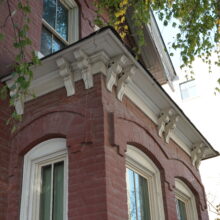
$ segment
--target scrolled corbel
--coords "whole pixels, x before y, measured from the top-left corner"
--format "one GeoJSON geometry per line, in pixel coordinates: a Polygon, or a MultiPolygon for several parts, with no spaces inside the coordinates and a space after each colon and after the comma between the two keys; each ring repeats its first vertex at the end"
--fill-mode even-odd
{"type": "Polygon", "coordinates": [[[164,137],[166,143],[169,143],[170,137],[172,133],[176,127],[177,122],[178,122],[180,117],[178,116],[172,108],[162,110],[158,118],[158,134],[160,137],[164,137]]]}
{"type": "Polygon", "coordinates": [[[124,69],[124,74],[118,79],[117,86],[117,97],[121,102],[123,97],[123,96],[125,92],[126,87],[130,82],[131,84],[132,78],[136,73],[139,70],[133,65],[130,66],[124,69]]]}
{"type": "Polygon", "coordinates": [[[173,132],[176,127],[176,125],[179,120],[179,116],[177,115],[172,115],[169,121],[165,126],[164,136],[166,144],[167,143],[169,143],[171,133],[173,132]]]}
{"type": "Polygon", "coordinates": [[[159,114],[158,121],[158,134],[161,138],[163,135],[164,130],[165,132],[165,125],[169,122],[170,118],[174,113],[173,109],[166,109],[160,112],[162,113],[159,114]]]}
{"type": "Polygon", "coordinates": [[[65,59],[61,57],[56,60],[57,65],[59,69],[59,73],[61,77],[63,77],[64,82],[64,86],[65,86],[67,92],[67,96],[71,96],[75,94],[75,85],[71,71],[70,65],[69,64],[65,59]]]}
{"type": "Polygon", "coordinates": [[[78,49],[74,51],[73,54],[77,61],[77,67],[80,69],[84,83],[86,89],[92,88],[94,84],[93,82],[93,78],[91,68],[91,64],[90,64],[88,56],[80,49],[78,49]]]}
{"type": "Polygon", "coordinates": [[[107,72],[106,81],[106,86],[108,90],[108,91],[112,92],[112,89],[115,84],[117,80],[117,76],[122,73],[123,69],[123,67],[127,65],[128,61],[128,59],[125,55],[121,55],[117,57],[113,59],[113,60],[109,65],[107,72]]]}
{"type": "Polygon", "coordinates": [[[194,166],[198,169],[202,159],[205,155],[205,153],[207,148],[204,143],[196,143],[196,145],[195,143],[191,152],[191,158],[193,166],[194,166]]]}

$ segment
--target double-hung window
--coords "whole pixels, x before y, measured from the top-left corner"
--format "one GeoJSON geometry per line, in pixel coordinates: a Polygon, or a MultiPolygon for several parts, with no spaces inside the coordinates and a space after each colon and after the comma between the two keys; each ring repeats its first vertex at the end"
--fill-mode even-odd
{"type": "Polygon", "coordinates": [[[127,168],[127,180],[128,200],[128,206],[129,214],[128,212],[129,218],[130,220],[134,220],[138,219],[141,220],[150,220],[151,218],[149,202],[148,182],[147,179],[131,169],[127,168]]]}
{"type": "Polygon", "coordinates": [[[195,198],[192,192],[184,182],[179,179],[176,178],[175,181],[175,185],[176,191],[175,189],[176,204],[176,208],[178,220],[198,220],[197,210],[196,205],[195,198]]]}
{"type": "Polygon", "coordinates": [[[128,211],[128,220],[164,220],[165,218],[164,216],[163,199],[161,187],[160,174],[158,169],[150,159],[142,152],[136,148],[132,146],[128,145],[127,147],[126,160],[126,175],[127,189],[128,211]]]}
{"type": "Polygon", "coordinates": [[[61,160],[50,162],[39,167],[40,168],[40,172],[41,174],[39,179],[41,183],[40,184],[40,197],[39,206],[40,204],[39,211],[39,219],[42,220],[62,220],[63,218],[64,212],[63,208],[64,194],[64,162],[61,158],[61,160]]]}
{"type": "Polygon", "coordinates": [[[68,165],[66,145],[66,140],[61,138],[56,138],[43,142],[35,147],[31,150],[24,156],[23,179],[21,205],[20,220],[67,220],[67,204],[68,182],[67,173],[68,175],[68,165]]]}
{"type": "Polygon", "coordinates": [[[77,40],[78,38],[78,9],[76,3],[72,0],[43,0],[43,13],[41,41],[41,53],[45,56],[57,51],[63,48],[69,44],[77,40]]]}

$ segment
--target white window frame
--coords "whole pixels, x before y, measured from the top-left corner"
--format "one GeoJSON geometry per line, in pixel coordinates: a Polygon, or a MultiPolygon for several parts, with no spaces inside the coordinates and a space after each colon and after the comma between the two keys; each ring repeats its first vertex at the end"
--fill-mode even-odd
{"type": "MultiPolygon", "coordinates": [[[[78,6],[74,0],[60,0],[60,1],[68,11],[68,41],[62,38],[62,36],[49,24],[48,24],[46,20],[42,18],[42,26],[46,28],[50,32],[65,45],[67,46],[75,42],[79,39],[79,10],[78,6]]],[[[38,55],[42,57],[42,55],[44,56],[41,52],[40,55],[38,55]]]]}
{"type": "Polygon", "coordinates": [[[182,101],[185,101],[190,100],[194,98],[198,97],[198,88],[197,81],[195,79],[191,79],[180,83],[179,85],[180,93],[182,101]],[[190,90],[192,87],[189,87],[189,83],[193,82],[195,84],[192,86],[195,87],[196,94],[192,95],[189,95],[189,97],[184,97],[183,92],[185,90],[190,91],[190,90]],[[183,86],[187,86],[187,88],[185,89],[182,88],[183,86]]]}
{"type": "Polygon", "coordinates": [[[194,195],[187,185],[184,182],[177,178],[175,178],[175,197],[185,203],[186,212],[187,220],[198,220],[198,215],[195,198],[194,195]]]}
{"type": "Polygon", "coordinates": [[[150,211],[151,219],[154,220],[165,220],[164,207],[163,202],[163,198],[161,186],[161,181],[159,169],[157,168],[150,158],[141,151],[135,147],[130,145],[127,146],[126,159],[126,167],[134,171],[146,179],[148,183],[149,198],[150,204],[150,211]]]}
{"type": "Polygon", "coordinates": [[[43,142],[32,148],[29,152],[25,154],[24,159],[23,173],[22,190],[21,203],[20,216],[20,220],[39,220],[40,191],[41,173],[41,167],[46,165],[52,163],[60,161],[64,161],[64,209],[63,211],[64,215],[63,219],[66,220],[68,219],[67,213],[68,207],[68,157],[66,145],[66,139],[60,138],[55,138],[43,142]]]}

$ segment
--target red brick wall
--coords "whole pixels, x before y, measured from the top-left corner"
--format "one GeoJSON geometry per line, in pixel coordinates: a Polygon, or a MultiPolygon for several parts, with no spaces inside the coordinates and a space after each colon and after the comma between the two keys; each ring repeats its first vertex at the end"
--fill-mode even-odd
{"type": "MultiPolygon", "coordinates": [[[[70,97],[66,97],[66,92],[64,88],[48,94],[25,104],[25,115],[24,120],[16,134],[9,140],[8,134],[1,133],[0,140],[5,137],[4,142],[0,144],[1,149],[6,149],[6,157],[0,169],[6,169],[4,178],[1,178],[0,193],[3,191],[4,201],[0,202],[1,220],[19,220],[23,165],[23,157],[25,153],[37,144],[48,139],[58,137],[63,137],[67,139],[69,162],[69,206],[68,211],[69,215],[69,219],[79,220],[83,219],[96,220],[127,220],[127,200],[125,174],[125,153],[127,144],[132,144],[147,154],[152,160],[161,172],[162,187],[166,220],[177,220],[174,191],[174,178],[179,177],[189,186],[194,193],[197,201],[199,220],[206,220],[208,219],[203,188],[198,171],[192,166],[189,156],[172,141],[168,145],[158,136],[155,124],[138,109],[128,98],[124,97],[122,103],[117,100],[114,93],[110,93],[106,90],[102,75],[96,75],[94,78],[95,86],[88,90],[84,90],[84,85],[82,81],[76,83],[76,94],[70,97]],[[8,149],[10,149],[10,167],[8,163],[9,159],[9,153],[8,149]],[[7,195],[7,205],[5,192],[7,195]]],[[[4,111],[1,104],[0,111],[4,111]]]]}
{"type": "MultiPolygon", "coordinates": [[[[208,218],[204,189],[200,177],[198,170],[192,166],[191,159],[172,139],[168,145],[158,136],[156,125],[125,96],[122,103],[117,100],[115,93],[109,93],[103,85],[103,93],[102,98],[105,115],[106,133],[105,131],[106,137],[105,137],[108,148],[114,147],[114,150],[107,149],[108,155],[106,161],[106,171],[112,181],[119,182],[119,184],[114,184],[114,191],[119,192],[122,206],[126,206],[126,199],[124,190],[126,186],[125,181],[125,165],[124,160],[127,143],[135,146],[147,154],[159,169],[161,173],[163,195],[164,199],[166,220],[177,220],[176,211],[175,195],[174,191],[175,185],[174,178],[180,178],[186,183],[193,192],[196,198],[199,218],[201,220],[207,220],[208,218]],[[117,166],[118,171],[112,179],[112,176],[115,171],[115,166],[117,166]],[[121,157],[120,163],[118,160],[119,154],[121,157]]],[[[106,201],[113,206],[118,203],[118,196],[111,195],[110,199],[106,201]]],[[[127,209],[121,210],[120,217],[112,219],[125,219],[127,209]]]]}
{"type": "MultiPolygon", "coordinates": [[[[0,102],[0,220],[19,220],[21,192],[23,157],[25,153],[37,144],[45,140],[55,137],[63,137],[67,138],[69,157],[69,219],[79,220],[83,219],[96,220],[116,220],[127,219],[127,206],[125,172],[125,151],[128,143],[137,147],[147,154],[160,169],[166,217],[167,220],[177,220],[174,196],[174,177],[182,178],[192,190],[196,196],[200,220],[208,220],[203,188],[198,171],[192,167],[190,157],[171,140],[169,146],[158,136],[155,124],[140,111],[126,96],[121,104],[115,97],[115,95],[106,91],[102,77],[96,75],[94,88],[85,91],[82,81],[76,84],[76,94],[71,97],[66,97],[65,89],[61,89],[25,104],[25,117],[17,133],[10,137],[10,130],[3,124],[9,115],[7,102],[0,102]]],[[[12,45],[14,36],[10,18],[3,29],[7,36],[4,41],[0,43],[0,74],[10,71],[14,59],[15,51],[12,45]]],[[[81,27],[80,34],[83,38],[94,30],[92,21],[95,15],[94,8],[90,0],[77,0],[80,7],[80,21],[81,27]]],[[[40,44],[42,1],[30,1],[33,9],[30,36],[33,41],[34,50],[39,50],[40,44]]],[[[8,13],[4,2],[0,7],[0,21],[4,20],[8,13]]]]}
{"type": "MultiPolygon", "coordinates": [[[[9,2],[10,7],[12,13],[15,9],[16,11],[18,1],[16,0],[9,0],[11,1],[3,1],[0,5],[0,25],[1,27],[0,32],[4,34],[5,38],[1,41],[0,42],[0,76],[6,74],[10,73],[12,69],[12,65],[15,64],[15,56],[17,52],[13,46],[13,44],[15,41],[15,34],[12,23],[11,17],[7,17],[9,16],[9,11],[8,7],[7,2],[9,2]]],[[[40,46],[41,26],[42,3],[42,1],[40,0],[36,0],[38,1],[30,1],[31,9],[32,7],[32,12],[30,16],[31,21],[30,24],[29,36],[32,41],[32,45],[33,49],[39,51],[40,46]]],[[[22,25],[21,13],[16,12],[14,16],[12,17],[13,19],[15,24],[22,25]]],[[[28,51],[30,52],[31,50],[31,46],[28,51]]]]}
{"type": "MultiPolygon", "coordinates": [[[[7,197],[8,189],[9,175],[8,170],[9,166],[10,152],[9,142],[10,136],[10,128],[6,125],[6,121],[9,119],[10,115],[10,110],[8,107],[8,100],[4,101],[0,100],[0,220],[4,220],[6,216],[5,217],[6,213],[5,211],[7,208],[7,197]]],[[[1,88],[1,83],[0,86],[1,88]]]]}
{"type": "MultiPolygon", "coordinates": [[[[15,64],[15,56],[17,52],[13,46],[13,44],[15,41],[15,33],[13,27],[11,18],[7,16],[9,16],[9,12],[8,8],[7,1],[3,1],[0,5],[0,33],[4,33],[5,37],[0,43],[0,76],[8,74],[12,71],[13,64],[15,64]]],[[[42,16],[43,4],[43,0],[31,0],[30,4],[32,11],[30,18],[31,21],[30,24],[29,36],[32,41],[32,46],[26,51],[30,54],[32,50],[36,51],[40,51],[41,38],[42,16]]],[[[80,13],[79,21],[80,31],[80,39],[90,34],[94,31],[94,26],[93,21],[96,15],[94,6],[91,0],[76,0],[77,4],[79,5],[80,13]]],[[[12,17],[15,23],[21,25],[21,21],[22,21],[20,13],[17,13],[12,17]]],[[[17,7],[18,0],[10,0],[9,3],[12,13],[17,7]]]]}

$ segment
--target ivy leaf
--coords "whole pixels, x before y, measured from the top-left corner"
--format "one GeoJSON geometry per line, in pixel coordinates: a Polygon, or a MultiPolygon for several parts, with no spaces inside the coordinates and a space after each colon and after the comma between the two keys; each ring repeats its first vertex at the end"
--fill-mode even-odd
{"type": "Polygon", "coordinates": [[[1,33],[0,34],[0,40],[3,40],[5,36],[1,33]]]}

